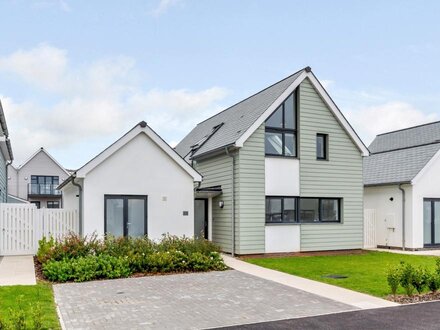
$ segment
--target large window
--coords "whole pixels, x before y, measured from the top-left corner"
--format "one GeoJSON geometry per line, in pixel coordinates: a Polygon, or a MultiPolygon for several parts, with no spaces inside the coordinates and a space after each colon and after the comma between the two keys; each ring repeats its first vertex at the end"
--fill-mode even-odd
{"type": "Polygon", "coordinates": [[[57,176],[48,176],[36,175],[32,175],[31,178],[31,182],[29,186],[29,192],[27,193],[34,195],[55,195],[60,194],[56,191],[56,187],[59,185],[59,177],[57,176]]]}
{"type": "Polygon", "coordinates": [[[293,92],[266,121],[265,126],[265,149],[266,155],[278,156],[295,157],[297,156],[296,127],[297,127],[296,118],[296,92],[293,92]]]}
{"type": "Polygon", "coordinates": [[[266,196],[266,223],[312,223],[341,222],[341,199],[337,198],[302,198],[292,197],[266,196]]]}

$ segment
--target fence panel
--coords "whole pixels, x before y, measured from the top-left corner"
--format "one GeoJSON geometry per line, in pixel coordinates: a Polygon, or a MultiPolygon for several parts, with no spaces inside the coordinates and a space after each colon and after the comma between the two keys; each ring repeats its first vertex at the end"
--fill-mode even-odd
{"type": "Polygon", "coordinates": [[[377,246],[376,235],[376,210],[374,209],[365,209],[364,212],[364,248],[376,248],[377,246]]]}

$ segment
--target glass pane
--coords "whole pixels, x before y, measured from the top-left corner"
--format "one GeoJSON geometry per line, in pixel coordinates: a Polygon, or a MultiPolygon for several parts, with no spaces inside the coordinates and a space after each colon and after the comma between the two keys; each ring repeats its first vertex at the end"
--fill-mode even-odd
{"type": "Polygon", "coordinates": [[[267,119],[266,123],[266,127],[272,127],[279,128],[283,128],[283,115],[282,106],[281,106],[267,119]]]}
{"type": "Polygon", "coordinates": [[[145,225],[145,199],[128,199],[128,220],[127,224],[128,230],[128,235],[134,237],[144,236],[146,234],[145,225]]]}
{"type": "Polygon", "coordinates": [[[424,244],[428,245],[432,244],[431,235],[431,201],[424,201],[424,244]]]}
{"type": "Polygon", "coordinates": [[[291,129],[295,129],[296,128],[295,103],[295,99],[294,94],[291,94],[286,100],[284,103],[285,128],[291,129]]]}
{"type": "Polygon", "coordinates": [[[282,134],[280,133],[266,132],[265,135],[265,150],[266,154],[277,155],[282,155],[282,134]]]}
{"type": "Polygon", "coordinates": [[[316,147],[317,157],[318,159],[322,159],[325,158],[325,139],[323,135],[317,135],[316,142],[316,147]]]}
{"type": "Polygon", "coordinates": [[[106,219],[107,233],[116,236],[123,236],[124,232],[123,231],[123,199],[106,199],[106,219]]]}
{"type": "Polygon", "coordinates": [[[281,198],[270,198],[266,200],[266,221],[269,222],[282,222],[281,200],[281,198]]]}
{"type": "Polygon", "coordinates": [[[294,198],[285,198],[284,201],[283,220],[285,222],[295,222],[296,220],[296,202],[295,204],[296,199],[294,198]]]}
{"type": "Polygon", "coordinates": [[[300,221],[303,222],[318,222],[319,220],[319,199],[310,199],[306,198],[308,199],[300,199],[300,221]]]}
{"type": "Polygon", "coordinates": [[[195,200],[195,214],[194,219],[195,217],[195,222],[194,235],[197,237],[205,237],[205,223],[206,213],[205,204],[205,200],[195,200]]]}
{"type": "Polygon", "coordinates": [[[284,136],[285,141],[284,150],[284,155],[287,156],[296,156],[296,145],[295,141],[296,137],[295,134],[285,133],[284,136]]]}
{"type": "Polygon", "coordinates": [[[54,185],[58,186],[59,184],[59,177],[53,177],[52,182],[54,185]]]}
{"type": "Polygon", "coordinates": [[[439,201],[435,201],[434,204],[434,243],[436,244],[440,244],[440,203],[439,201]]]}
{"type": "Polygon", "coordinates": [[[334,199],[322,199],[321,202],[321,220],[324,221],[339,221],[339,205],[338,200],[334,199]]]}
{"type": "Polygon", "coordinates": [[[37,180],[37,176],[31,176],[31,183],[35,184],[38,183],[37,180]]]}

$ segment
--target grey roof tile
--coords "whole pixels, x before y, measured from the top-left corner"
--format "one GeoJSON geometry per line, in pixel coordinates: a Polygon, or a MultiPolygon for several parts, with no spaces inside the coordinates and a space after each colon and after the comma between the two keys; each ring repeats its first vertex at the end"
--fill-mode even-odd
{"type": "Polygon", "coordinates": [[[192,146],[206,139],[200,148],[195,152],[194,156],[199,156],[229,145],[234,144],[246,131],[270,106],[300,75],[304,69],[303,69],[261,91],[198,124],[175,148],[178,153],[183,157],[187,156],[191,150],[192,146]],[[213,130],[218,124],[222,126],[212,134],[213,130]]]}

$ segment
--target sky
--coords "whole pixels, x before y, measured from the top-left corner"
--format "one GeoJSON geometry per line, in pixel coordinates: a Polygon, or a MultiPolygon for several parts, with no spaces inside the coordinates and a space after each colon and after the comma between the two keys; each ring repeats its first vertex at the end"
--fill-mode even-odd
{"type": "Polygon", "coordinates": [[[309,65],[367,146],[376,134],[433,121],[440,120],[440,1],[370,1],[218,0],[133,0],[127,1],[105,0],[0,0],[0,41],[0,96],[9,129],[16,166],[20,164],[42,145],[64,166],[70,169],[78,168],[143,119],[173,147],[199,122],[223,109],[309,65]]]}

